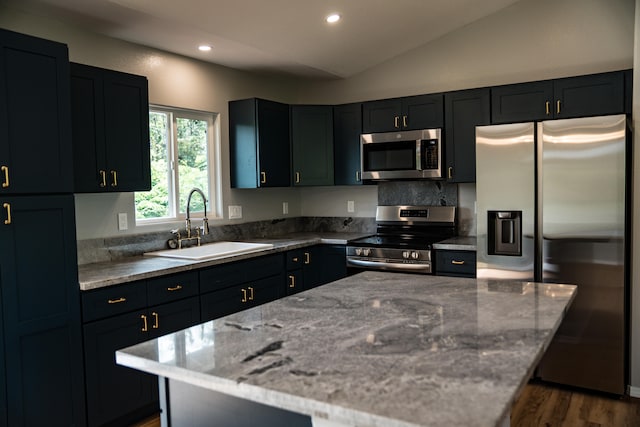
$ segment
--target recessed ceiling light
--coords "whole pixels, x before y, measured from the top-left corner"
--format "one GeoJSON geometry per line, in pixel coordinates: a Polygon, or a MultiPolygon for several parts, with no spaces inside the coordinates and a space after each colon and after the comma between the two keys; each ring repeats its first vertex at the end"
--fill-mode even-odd
{"type": "Polygon", "coordinates": [[[198,49],[201,51],[206,52],[211,51],[212,47],[208,45],[203,45],[205,44],[198,46],[198,49]]]}
{"type": "Polygon", "coordinates": [[[338,22],[341,18],[342,17],[338,14],[331,14],[326,17],[326,22],[330,23],[334,23],[338,22]]]}

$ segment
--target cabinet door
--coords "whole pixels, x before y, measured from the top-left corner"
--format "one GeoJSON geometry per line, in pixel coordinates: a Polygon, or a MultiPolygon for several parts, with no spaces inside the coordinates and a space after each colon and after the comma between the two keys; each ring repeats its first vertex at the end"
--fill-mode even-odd
{"type": "Polygon", "coordinates": [[[50,425],[53,414],[58,425],[85,425],[84,385],[80,312],[80,300],[77,273],[76,246],[73,195],[60,196],[34,196],[0,197],[4,217],[0,227],[0,291],[2,297],[4,356],[6,371],[8,413],[7,421],[10,426],[31,426],[50,425]],[[47,239],[43,241],[42,226],[47,228],[47,239]]]}
{"type": "Polygon", "coordinates": [[[257,100],[257,125],[259,160],[258,170],[260,171],[259,182],[259,187],[290,187],[290,145],[289,122],[289,105],[263,100],[257,100]]]}
{"type": "Polygon", "coordinates": [[[362,132],[366,134],[371,133],[392,131],[402,129],[401,117],[402,111],[401,101],[397,98],[393,99],[389,99],[363,102],[362,107],[362,132]]]}
{"type": "Polygon", "coordinates": [[[322,260],[324,264],[322,279],[323,283],[328,283],[343,278],[347,276],[346,257],[346,249],[345,245],[323,245],[322,248],[323,255],[322,260]]]}
{"type": "Polygon", "coordinates": [[[49,193],[70,193],[73,189],[71,133],[69,98],[69,71],[67,47],[61,44],[0,29],[0,194],[49,193]]]}
{"type": "Polygon", "coordinates": [[[282,273],[277,275],[264,278],[201,295],[201,317],[202,322],[208,321],[238,312],[276,299],[281,295],[280,291],[284,283],[284,274],[282,273]]]}
{"type": "Polygon", "coordinates": [[[612,114],[620,114],[625,112],[624,81],[624,72],[615,72],[559,79],[554,81],[554,118],[563,118],[580,117],[612,114]]]}
{"type": "Polygon", "coordinates": [[[231,188],[287,187],[290,185],[290,146],[289,123],[289,105],[276,102],[255,98],[229,102],[229,117],[231,184],[231,188]]]}
{"type": "Polygon", "coordinates": [[[308,247],[303,249],[303,277],[305,289],[309,289],[323,284],[324,276],[323,267],[323,253],[321,245],[308,247]]]}
{"type": "Polygon", "coordinates": [[[156,306],[149,308],[147,312],[148,318],[148,326],[150,333],[150,338],[154,338],[181,330],[195,325],[200,323],[200,301],[198,296],[186,299],[156,306]]]}
{"type": "Polygon", "coordinates": [[[103,82],[101,70],[95,68],[72,63],[70,67],[71,77],[71,105],[74,167],[74,192],[89,192],[106,191],[106,175],[107,171],[105,145],[103,82]]]}
{"type": "MultiPolygon", "coordinates": [[[[149,333],[144,331],[144,316],[149,315],[145,309],[89,323],[84,325],[84,343],[86,367],[86,389],[89,426],[101,426],[111,422],[123,425],[159,411],[157,377],[115,364],[115,351],[135,344],[150,338],[149,333]]],[[[147,330],[150,325],[147,317],[147,330]]]]}
{"type": "Polygon", "coordinates": [[[500,86],[491,88],[491,119],[493,124],[520,122],[532,121],[553,118],[553,85],[552,81],[541,81],[539,82],[534,82],[500,86]]]}
{"type": "Polygon", "coordinates": [[[150,162],[148,82],[145,77],[105,70],[104,75],[105,134],[108,186],[111,191],[140,191],[151,190],[150,162]]]}
{"type": "Polygon", "coordinates": [[[295,186],[333,185],[333,111],[331,106],[296,105],[291,107],[291,137],[293,170],[294,174],[293,181],[295,186]]]}
{"type": "Polygon", "coordinates": [[[402,108],[402,115],[400,119],[401,126],[403,130],[412,130],[436,128],[442,128],[444,125],[443,98],[443,94],[430,94],[428,95],[420,95],[402,98],[401,100],[402,108]]]}
{"type": "Polygon", "coordinates": [[[445,112],[446,121],[445,134],[446,148],[445,152],[447,173],[447,177],[450,182],[475,182],[475,172],[476,168],[475,161],[475,126],[490,124],[490,92],[489,88],[483,88],[446,93],[445,98],[445,112]]]}
{"type": "Polygon", "coordinates": [[[362,132],[362,103],[355,103],[335,106],[333,111],[334,131],[334,185],[359,185],[363,183],[360,178],[361,166],[360,141],[360,136],[362,132]]]}

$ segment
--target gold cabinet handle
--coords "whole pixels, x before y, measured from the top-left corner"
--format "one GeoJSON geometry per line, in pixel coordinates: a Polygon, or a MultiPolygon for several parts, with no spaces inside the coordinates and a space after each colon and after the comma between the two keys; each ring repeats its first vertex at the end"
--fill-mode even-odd
{"type": "Polygon", "coordinates": [[[122,297],[121,297],[117,299],[110,299],[108,300],[108,304],[115,304],[122,303],[126,301],[126,298],[122,297]]]}
{"type": "Polygon", "coordinates": [[[556,105],[556,113],[559,114],[560,114],[561,110],[561,101],[559,100],[557,100],[556,105]]]}
{"type": "Polygon", "coordinates": [[[399,128],[400,127],[399,124],[399,116],[395,116],[394,119],[394,126],[395,128],[399,128]]]}
{"type": "Polygon", "coordinates": [[[147,316],[145,315],[141,315],[140,317],[143,321],[143,326],[141,330],[142,332],[146,332],[148,331],[147,316]]]}
{"type": "Polygon", "coordinates": [[[355,178],[356,182],[360,182],[361,180],[360,175],[360,171],[356,171],[355,174],[355,178]]]}
{"type": "Polygon", "coordinates": [[[297,257],[293,257],[292,260],[293,262],[297,263],[299,260],[299,258],[297,257]]]}
{"type": "Polygon", "coordinates": [[[106,187],[107,184],[106,179],[106,171],[104,170],[99,170],[100,178],[101,181],[99,185],[102,188],[106,187]]]}
{"type": "Polygon", "coordinates": [[[407,128],[406,127],[408,126],[408,122],[407,117],[405,114],[403,117],[403,127],[407,128]]]}
{"type": "Polygon", "coordinates": [[[262,184],[266,184],[266,172],[260,172],[261,180],[260,178],[260,183],[262,184]]]}
{"type": "Polygon", "coordinates": [[[4,180],[1,186],[3,187],[1,188],[5,188],[9,187],[9,170],[8,166],[4,166],[4,165],[0,167],[0,169],[4,174],[4,180]]]}
{"type": "Polygon", "coordinates": [[[465,261],[464,260],[460,261],[456,260],[452,260],[451,263],[451,264],[456,265],[464,265],[465,263],[465,261]]]}
{"type": "Polygon", "coordinates": [[[307,252],[305,252],[304,255],[304,264],[310,264],[310,254],[307,252]]]}
{"type": "Polygon", "coordinates": [[[241,290],[242,296],[241,301],[242,303],[246,303],[248,301],[247,298],[247,290],[243,288],[241,290]]]}
{"type": "Polygon", "coordinates": [[[7,225],[11,224],[11,207],[9,203],[3,203],[3,207],[5,208],[6,212],[6,219],[4,220],[4,224],[7,225]]]}
{"type": "Polygon", "coordinates": [[[448,169],[447,173],[448,179],[452,179],[453,175],[453,167],[448,167],[448,169]]]}
{"type": "Polygon", "coordinates": [[[295,288],[295,276],[291,275],[288,276],[289,280],[289,288],[295,288]]]}
{"type": "Polygon", "coordinates": [[[254,299],[254,288],[252,287],[248,287],[249,293],[248,301],[253,301],[254,299]]]}
{"type": "Polygon", "coordinates": [[[183,287],[181,285],[177,285],[174,287],[169,287],[168,286],[167,291],[172,292],[181,290],[183,287]]]}
{"type": "Polygon", "coordinates": [[[545,103],[545,109],[546,115],[550,115],[550,103],[551,102],[547,101],[545,103]]]}
{"type": "Polygon", "coordinates": [[[300,183],[300,172],[295,172],[295,183],[300,183]]]}
{"type": "Polygon", "coordinates": [[[154,323],[152,326],[153,329],[158,329],[159,327],[159,317],[158,313],[154,312],[152,312],[152,316],[154,317],[154,323]]]}
{"type": "Polygon", "coordinates": [[[113,170],[110,171],[112,177],[112,181],[111,186],[113,187],[117,187],[118,184],[117,179],[117,171],[113,170]]]}

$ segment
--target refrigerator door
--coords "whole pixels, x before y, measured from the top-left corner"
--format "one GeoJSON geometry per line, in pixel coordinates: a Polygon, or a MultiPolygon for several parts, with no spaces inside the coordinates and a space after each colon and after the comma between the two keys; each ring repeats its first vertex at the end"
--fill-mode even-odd
{"type": "Polygon", "coordinates": [[[542,149],[539,153],[542,220],[542,248],[543,278],[545,282],[569,283],[578,285],[577,296],[539,366],[538,375],[545,380],[618,394],[625,393],[625,213],[625,181],[626,116],[614,116],[550,121],[537,124],[542,149]]]}
{"type": "Polygon", "coordinates": [[[476,131],[477,253],[477,277],[482,278],[505,278],[532,281],[534,277],[535,156],[535,131],[533,122],[516,124],[477,127],[476,131]]]}

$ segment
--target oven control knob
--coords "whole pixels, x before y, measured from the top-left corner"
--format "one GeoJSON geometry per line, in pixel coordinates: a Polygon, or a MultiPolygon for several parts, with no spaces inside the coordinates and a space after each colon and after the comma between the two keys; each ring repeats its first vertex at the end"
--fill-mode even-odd
{"type": "Polygon", "coordinates": [[[414,251],[415,252],[411,252],[411,257],[412,259],[416,259],[416,261],[419,257],[419,253],[414,251]]]}
{"type": "Polygon", "coordinates": [[[363,251],[363,255],[365,256],[369,256],[370,254],[370,249],[368,248],[364,248],[363,251]]]}
{"type": "Polygon", "coordinates": [[[410,256],[410,251],[404,251],[402,252],[402,256],[404,259],[408,259],[410,256]]]}
{"type": "Polygon", "coordinates": [[[355,248],[355,253],[358,257],[359,256],[362,254],[362,248],[355,248]]]}

